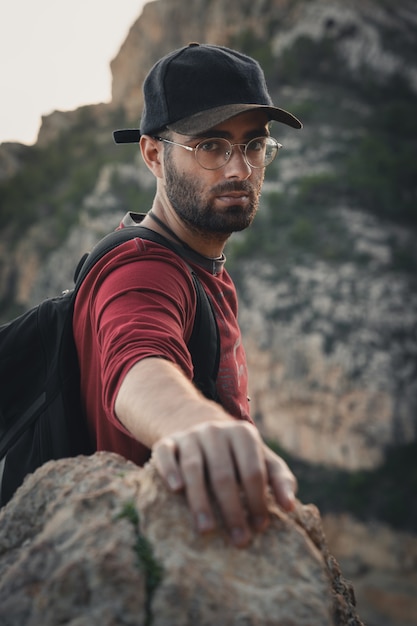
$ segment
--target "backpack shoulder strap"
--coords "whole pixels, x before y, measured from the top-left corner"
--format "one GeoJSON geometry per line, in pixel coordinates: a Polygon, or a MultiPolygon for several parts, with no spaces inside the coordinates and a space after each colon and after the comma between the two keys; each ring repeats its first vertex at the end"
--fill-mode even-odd
{"type": "Polygon", "coordinates": [[[195,272],[190,268],[197,296],[197,301],[195,319],[192,333],[188,345],[192,357],[194,368],[194,383],[206,397],[214,400],[218,400],[216,388],[216,380],[218,372],[220,359],[220,339],[219,332],[212,304],[195,272]]]}
{"type": "Polygon", "coordinates": [[[111,232],[102,238],[93,248],[90,252],[85,254],[80,260],[74,274],[75,289],[77,290],[89,272],[97,262],[109,252],[124,243],[137,237],[143,237],[165,246],[169,247],[165,238],[150,230],[140,226],[129,226],[116,231],[111,232]]]}
{"type": "Polygon", "coordinates": [[[88,273],[97,262],[106,254],[121,244],[138,237],[157,243],[173,251],[181,257],[188,267],[192,277],[196,293],[196,312],[192,334],[188,346],[192,357],[194,368],[194,382],[206,397],[217,401],[216,382],[220,359],[220,336],[213,308],[210,300],[196,273],[189,265],[183,256],[181,246],[154,231],[143,226],[136,225],[126,227],[108,234],[93,248],[91,252],[83,257],[78,265],[75,275],[75,292],[77,292],[88,273]]]}

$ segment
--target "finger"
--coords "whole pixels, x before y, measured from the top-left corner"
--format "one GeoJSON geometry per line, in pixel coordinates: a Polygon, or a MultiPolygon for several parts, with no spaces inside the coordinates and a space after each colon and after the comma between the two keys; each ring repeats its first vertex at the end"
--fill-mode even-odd
{"type": "Polygon", "coordinates": [[[244,547],[250,542],[252,538],[241,496],[241,489],[239,484],[231,448],[224,428],[213,427],[201,432],[201,442],[204,452],[208,476],[212,490],[221,511],[222,517],[229,532],[232,543],[238,547],[244,547]]]}
{"type": "Polygon", "coordinates": [[[152,457],[155,463],[157,471],[170,489],[175,492],[181,490],[185,486],[177,458],[177,446],[175,442],[172,438],[164,438],[157,443],[153,448],[152,453],[152,457]]]}
{"type": "Polygon", "coordinates": [[[177,439],[178,454],[181,471],[186,493],[187,501],[194,518],[196,527],[198,531],[203,533],[208,532],[214,529],[216,525],[215,519],[211,505],[205,475],[205,462],[203,452],[199,444],[198,437],[196,434],[192,433],[177,439]]]}
{"type": "Polygon", "coordinates": [[[297,482],[295,477],[284,460],[277,455],[265,445],[265,457],[269,483],[272,489],[278,504],[285,510],[290,511],[294,509],[296,499],[295,495],[297,490],[297,482]]]}
{"type": "Polygon", "coordinates": [[[248,424],[242,424],[240,429],[239,427],[230,442],[232,447],[236,468],[245,496],[247,509],[251,519],[251,523],[255,530],[263,530],[269,525],[269,517],[267,505],[267,484],[268,478],[263,443],[256,429],[248,424]]]}

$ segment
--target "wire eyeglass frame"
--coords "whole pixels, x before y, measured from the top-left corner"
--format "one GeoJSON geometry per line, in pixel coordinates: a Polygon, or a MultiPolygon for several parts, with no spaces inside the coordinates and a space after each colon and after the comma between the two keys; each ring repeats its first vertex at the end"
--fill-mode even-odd
{"type": "Polygon", "coordinates": [[[276,157],[279,151],[283,146],[274,138],[270,136],[263,136],[254,138],[246,143],[237,143],[233,144],[225,138],[218,138],[216,137],[203,140],[193,147],[170,140],[160,136],[153,137],[159,141],[178,146],[193,152],[196,160],[203,169],[212,170],[216,170],[225,166],[232,156],[234,147],[244,148],[241,152],[248,166],[254,169],[260,169],[268,166],[276,157]],[[254,157],[249,156],[252,150],[254,155],[258,154],[258,160],[262,149],[264,152],[263,160],[261,164],[250,162],[254,157]]]}

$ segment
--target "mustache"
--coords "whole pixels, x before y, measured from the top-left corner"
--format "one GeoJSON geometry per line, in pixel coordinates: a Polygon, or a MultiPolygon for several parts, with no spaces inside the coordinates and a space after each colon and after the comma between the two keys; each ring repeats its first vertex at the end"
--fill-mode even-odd
{"type": "Polygon", "coordinates": [[[226,181],[215,186],[211,190],[215,195],[219,195],[230,192],[242,192],[248,194],[252,194],[255,192],[255,188],[253,184],[246,180],[241,181],[226,181]]]}

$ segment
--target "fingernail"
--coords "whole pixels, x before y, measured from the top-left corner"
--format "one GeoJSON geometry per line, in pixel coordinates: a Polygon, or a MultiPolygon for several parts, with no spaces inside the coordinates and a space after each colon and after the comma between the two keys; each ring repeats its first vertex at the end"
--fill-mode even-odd
{"type": "Polygon", "coordinates": [[[249,541],[251,537],[249,532],[244,529],[245,528],[239,527],[235,527],[231,529],[231,537],[233,544],[239,547],[246,545],[249,541]]]}
{"type": "Polygon", "coordinates": [[[287,490],[285,495],[287,500],[286,507],[285,507],[287,511],[292,511],[295,507],[295,503],[296,501],[294,492],[291,490],[287,490]]]}
{"type": "Polygon", "coordinates": [[[177,474],[173,473],[172,473],[168,475],[167,480],[170,489],[175,491],[181,488],[182,484],[177,474]]]}
{"type": "Polygon", "coordinates": [[[196,523],[197,527],[200,532],[206,532],[212,530],[214,527],[214,523],[212,517],[208,515],[208,514],[204,512],[201,512],[196,515],[196,523]]]}

